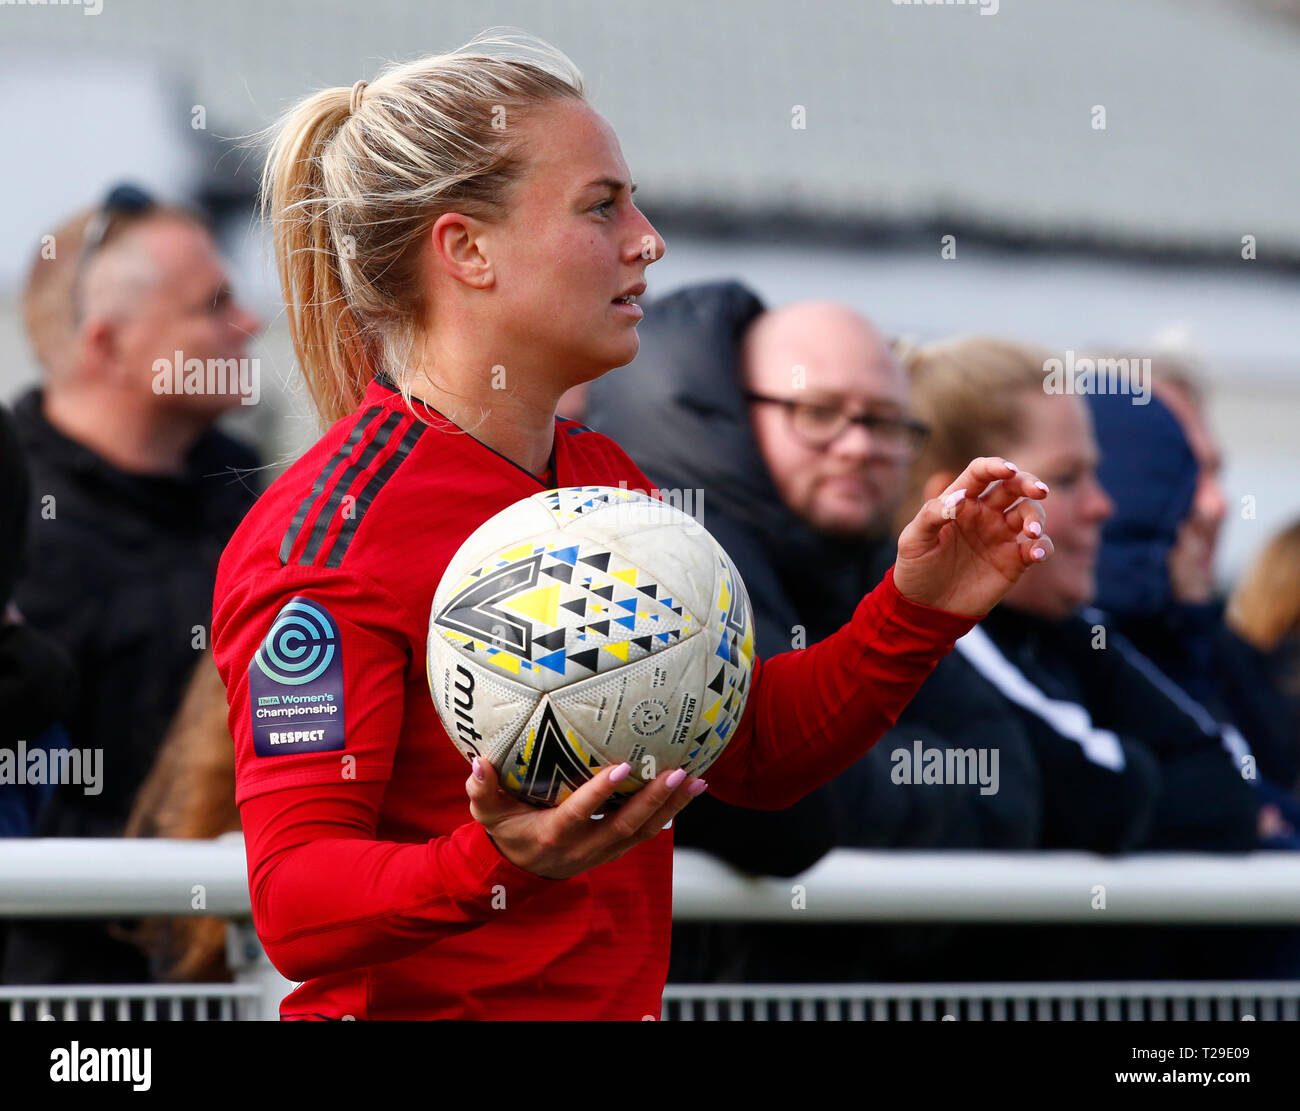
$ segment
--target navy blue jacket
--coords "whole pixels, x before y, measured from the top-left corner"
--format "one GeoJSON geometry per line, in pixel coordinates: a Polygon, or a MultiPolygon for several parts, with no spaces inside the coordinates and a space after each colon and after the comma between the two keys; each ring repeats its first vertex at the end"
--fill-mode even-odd
{"type": "Polygon", "coordinates": [[[1174,597],[1167,563],[1180,526],[1190,513],[1199,467],[1177,418],[1156,397],[1141,407],[1122,394],[1089,396],[1101,457],[1098,477],[1117,508],[1103,527],[1103,546],[1099,557],[1097,606],[1134,646],[1215,719],[1236,727],[1249,744],[1261,775],[1287,791],[1294,788],[1300,775],[1300,728],[1295,703],[1283,698],[1266,678],[1269,668],[1264,656],[1227,627],[1221,598],[1202,604],[1179,603],[1174,597]]]}

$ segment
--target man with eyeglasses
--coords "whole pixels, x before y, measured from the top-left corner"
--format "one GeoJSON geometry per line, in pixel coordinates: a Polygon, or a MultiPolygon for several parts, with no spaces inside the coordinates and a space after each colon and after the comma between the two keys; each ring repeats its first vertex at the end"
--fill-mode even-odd
{"type": "Polygon", "coordinates": [[[741,349],[741,364],[750,387],[742,396],[755,407],[750,416],[759,447],[782,500],[815,530],[829,536],[879,539],[898,506],[906,468],[928,432],[924,425],[906,416],[907,383],[882,337],[848,307],[832,302],[811,302],[766,312],[747,329],[741,349]]]}
{"type": "MultiPolygon", "coordinates": [[[[904,496],[910,463],[928,433],[908,412],[908,383],[884,336],[850,307],[831,301],[800,302],[769,311],[746,286],[732,281],[686,287],[647,305],[635,362],[588,384],[586,421],[616,439],[675,505],[704,507],[698,518],[736,561],[753,605],[760,658],[815,644],[846,623],[861,598],[876,586],[894,558],[894,517],[904,496]]],[[[892,729],[857,764],[786,811],[758,813],[702,796],[676,820],[675,845],[705,849],[743,871],[761,875],[796,876],[834,847],[1025,847],[1035,837],[1038,799],[1028,744],[996,711],[987,718],[994,737],[968,743],[998,744],[1002,756],[1000,793],[984,797],[964,788],[912,788],[891,783],[891,751],[904,746],[942,747],[964,732],[965,716],[981,714],[979,678],[963,676],[961,661],[949,656],[941,664],[892,729]]],[[[676,982],[873,978],[886,973],[875,957],[927,950],[929,935],[857,927],[676,924],[669,978],[676,982]]]]}
{"type": "MultiPolygon", "coordinates": [[[[135,185],[116,187],[101,205],[72,217],[45,237],[31,267],[22,302],[28,334],[42,372],[41,385],[18,398],[13,415],[32,477],[26,572],[14,593],[17,609],[31,626],[65,646],[78,668],[81,693],[64,710],[71,748],[102,752],[99,789],[60,783],[35,826],[38,836],[107,837],[119,835],[206,642],[217,559],[259,490],[256,454],[215,427],[218,417],[242,403],[247,376],[206,374],[206,367],[237,368],[263,323],[236,301],[215,241],[200,217],[190,210],[158,202],[135,185]]],[[[145,956],[97,921],[53,920],[14,923],[2,974],[11,983],[127,982],[150,979],[145,956]]]]}

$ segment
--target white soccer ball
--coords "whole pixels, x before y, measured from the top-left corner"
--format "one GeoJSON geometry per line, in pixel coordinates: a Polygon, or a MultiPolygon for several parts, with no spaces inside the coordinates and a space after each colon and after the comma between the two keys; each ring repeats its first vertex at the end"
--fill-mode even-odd
{"type": "Polygon", "coordinates": [[[427,646],[427,673],[431,693],[445,730],[468,760],[477,755],[493,763],[503,789],[536,806],[556,806],[603,767],[627,761],[633,767],[606,808],[613,808],[661,772],[681,768],[698,776],[721,754],[742,716],[750,684],[755,642],[753,614],[744,585],[730,557],[696,520],[669,504],[634,490],[609,487],[570,487],[536,493],[495,515],[471,534],[450,561],[433,600],[427,646]]]}

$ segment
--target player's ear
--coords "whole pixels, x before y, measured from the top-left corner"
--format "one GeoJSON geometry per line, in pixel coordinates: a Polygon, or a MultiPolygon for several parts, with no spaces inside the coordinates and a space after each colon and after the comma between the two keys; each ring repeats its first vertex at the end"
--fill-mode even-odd
{"type": "Polygon", "coordinates": [[[476,218],[453,212],[441,215],[428,233],[424,262],[433,272],[426,276],[435,281],[439,273],[447,275],[455,280],[476,288],[488,288],[493,282],[495,277],[488,247],[488,225],[476,218]]]}

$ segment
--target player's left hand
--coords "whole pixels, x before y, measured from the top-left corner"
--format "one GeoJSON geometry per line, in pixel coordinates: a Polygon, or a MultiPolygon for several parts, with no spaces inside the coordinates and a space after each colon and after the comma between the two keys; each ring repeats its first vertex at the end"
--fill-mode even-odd
{"type": "Polygon", "coordinates": [[[1027,568],[1050,557],[1054,546],[1044,530],[1046,516],[1041,502],[1047,495],[1048,487],[1031,474],[996,456],[974,459],[963,473],[939,496],[926,502],[900,535],[893,582],[904,597],[924,605],[972,617],[983,617],[1003,598],[1027,568]]]}

